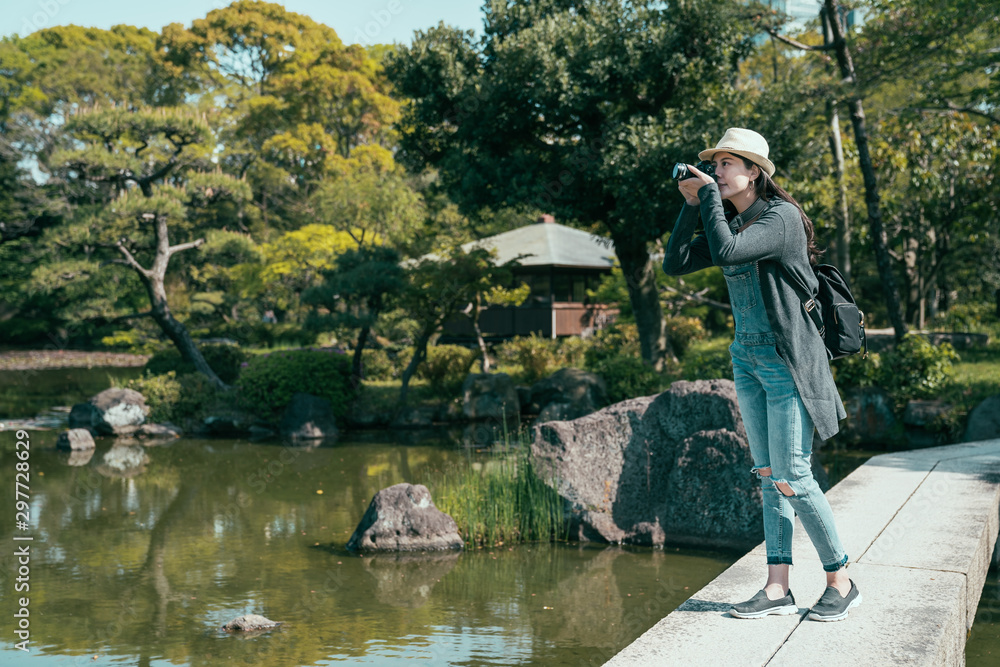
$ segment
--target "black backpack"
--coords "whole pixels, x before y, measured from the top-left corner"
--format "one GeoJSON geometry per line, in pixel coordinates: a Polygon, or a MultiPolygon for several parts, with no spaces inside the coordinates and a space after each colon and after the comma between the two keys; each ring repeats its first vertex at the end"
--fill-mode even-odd
{"type": "Polygon", "coordinates": [[[859,309],[846,280],[837,268],[831,265],[823,264],[812,267],[820,286],[815,299],[806,295],[805,290],[793,280],[792,283],[807,313],[813,321],[825,343],[831,360],[840,358],[863,351],[864,357],[868,357],[867,340],[864,325],[864,313],[859,309]]]}

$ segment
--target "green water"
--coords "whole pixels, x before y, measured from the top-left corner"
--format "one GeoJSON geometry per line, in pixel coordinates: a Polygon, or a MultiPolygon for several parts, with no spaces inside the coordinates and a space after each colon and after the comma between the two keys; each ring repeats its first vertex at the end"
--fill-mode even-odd
{"type": "MultiPolygon", "coordinates": [[[[104,439],[92,455],[72,455],[54,450],[55,432],[31,428],[30,529],[22,532],[15,527],[13,431],[0,431],[0,541],[0,664],[29,667],[101,665],[241,665],[284,666],[350,664],[393,665],[600,665],[735,561],[736,554],[553,544],[537,544],[445,554],[358,557],[343,548],[375,491],[397,482],[428,482],[446,465],[487,459],[456,446],[449,439],[419,432],[357,434],[330,448],[296,449],[242,440],[180,439],[166,446],[117,448],[104,439]],[[16,592],[15,536],[30,535],[30,654],[16,650],[12,620],[23,592],[16,592]],[[219,625],[244,613],[261,613],[285,625],[261,637],[237,638],[218,631],[219,625]]],[[[109,386],[109,377],[134,378],[140,369],[100,368],[0,373],[0,419],[32,417],[56,405],[70,406],[109,386]]],[[[995,665],[1000,654],[1000,578],[994,567],[986,583],[965,652],[969,666],[995,665]]],[[[826,463],[834,483],[876,452],[829,451],[826,463]]]]}
{"type": "MultiPolygon", "coordinates": [[[[293,449],[244,441],[181,439],[167,446],[121,449],[104,440],[89,460],[53,449],[55,431],[31,432],[30,529],[16,530],[12,493],[4,493],[0,502],[0,538],[8,545],[2,551],[0,664],[39,667],[62,665],[250,665],[285,666],[333,664],[422,665],[600,665],[731,564],[737,555],[558,544],[539,544],[412,557],[351,555],[343,548],[375,491],[401,481],[419,482],[449,463],[475,456],[454,447],[355,441],[316,449],[293,449]],[[16,650],[10,620],[16,610],[13,576],[13,535],[31,535],[30,590],[30,655],[16,650]],[[260,613],[286,624],[273,633],[248,639],[226,636],[217,627],[244,613],[260,613]]],[[[5,488],[14,475],[13,432],[5,432],[0,462],[5,488]]]]}
{"type": "Polygon", "coordinates": [[[102,368],[77,368],[22,371],[0,371],[0,420],[15,418],[31,418],[56,406],[68,406],[85,401],[95,394],[111,386],[111,377],[121,382],[141,375],[142,367],[124,367],[102,368]]]}

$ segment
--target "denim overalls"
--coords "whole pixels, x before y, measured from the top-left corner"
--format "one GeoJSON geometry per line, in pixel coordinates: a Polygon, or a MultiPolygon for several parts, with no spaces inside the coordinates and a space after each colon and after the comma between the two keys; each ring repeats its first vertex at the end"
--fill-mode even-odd
{"type": "Polygon", "coordinates": [[[737,397],[756,473],[761,480],[763,495],[763,520],[768,564],[791,564],[794,516],[798,515],[816,549],[825,570],[832,573],[847,563],[847,556],[838,537],[829,503],[812,475],[811,458],[814,427],[785,362],[778,354],[774,336],[762,298],[758,261],[745,264],[722,267],[730,296],[735,326],[735,339],[730,347],[737,397]],[[790,496],[781,492],[774,483],[786,484],[795,494],[790,496]],[[758,470],[771,467],[771,477],[761,476],[758,470]]]}

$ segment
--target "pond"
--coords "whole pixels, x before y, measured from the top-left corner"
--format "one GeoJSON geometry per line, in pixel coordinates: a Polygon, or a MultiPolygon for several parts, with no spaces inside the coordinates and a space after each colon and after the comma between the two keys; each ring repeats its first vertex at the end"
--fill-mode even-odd
{"type": "MultiPolygon", "coordinates": [[[[244,441],[180,439],[167,446],[123,448],[102,441],[91,458],[54,450],[54,431],[31,433],[31,553],[30,574],[31,656],[16,651],[7,636],[0,660],[7,665],[132,664],[297,666],[319,664],[565,665],[600,664],[727,567],[737,555],[555,544],[535,544],[432,555],[356,557],[343,549],[375,491],[401,481],[415,481],[468,454],[459,449],[428,445],[400,445],[375,439],[312,449],[293,449],[244,441]],[[223,634],[218,626],[244,613],[259,613],[285,624],[268,635],[243,640],[223,634]]],[[[14,534],[11,494],[4,494],[0,515],[4,534],[14,534]]],[[[7,451],[0,465],[13,470],[14,458],[7,451]]],[[[4,571],[15,565],[7,548],[4,571]]]]}
{"type": "MultiPolygon", "coordinates": [[[[376,491],[396,483],[427,481],[448,465],[486,461],[489,455],[470,451],[433,432],[382,432],[350,433],[334,446],[291,449],[272,442],[183,438],[161,447],[113,447],[109,439],[99,440],[96,452],[81,455],[54,450],[56,431],[31,428],[30,524],[27,531],[16,531],[13,493],[3,493],[0,502],[0,530],[11,546],[15,535],[30,535],[30,654],[17,650],[12,629],[0,636],[0,664],[30,667],[74,665],[249,665],[284,666],[348,664],[491,665],[600,665],[734,562],[740,554],[554,543],[518,545],[421,556],[355,556],[343,548],[376,491]],[[284,624],[272,633],[248,638],[229,637],[218,627],[245,613],[260,613],[284,624]]],[[[2,419],[30,415],[48,406],[77,402],[108,386],[108,375],[128,376],[134,369],[95,369],[88,371],[44,371],[18,392],[4,384],[2,419]]],[[[966,653],[970,664],[994,664],[1000,635],[1000,585],[992,572],[966,653]]],[[[9,619],[15,611],[14,548],[5,548],[1,556],[3,614],[9,619]]],[[[5,481],[14,477],[13,431],[0,432],[0,466],[5,481]]],[[[865,457],[843,451],[831,459],[831,472],[839,478],[865,457]]],[[[47,413],[54,426],[66,411],[47,413]]]]}

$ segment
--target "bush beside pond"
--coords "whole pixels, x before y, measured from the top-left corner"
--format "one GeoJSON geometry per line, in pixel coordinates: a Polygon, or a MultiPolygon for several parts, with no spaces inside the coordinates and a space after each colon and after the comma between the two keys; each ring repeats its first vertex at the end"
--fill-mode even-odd
{"type": "Polygon", "coordinates": [[[337,417],[342,418],[348,411],[355,394],[351,384],[351,357],[342,351],[305,349],[281,351],[255,357],[246,364],[236,382],[237,402],[240,408],[269,422],[275,423],[295,393],[304,392],[329,400],[337,417]]]}
{"type": "MultiPolygon", "coordinates": [[[[208,364],[225,384],[231,384],[235,382],[240,373],[242,364],[247,361],[249,356],[239,345],[227,344],[206,344],[198,347],[208,364]]],[[[157,352],[147,361],[144,370],[151,375],[158,376],[174,371],[178,376],[197,372],[193,364],[184,360],[175,346],[157,352]]]]}

